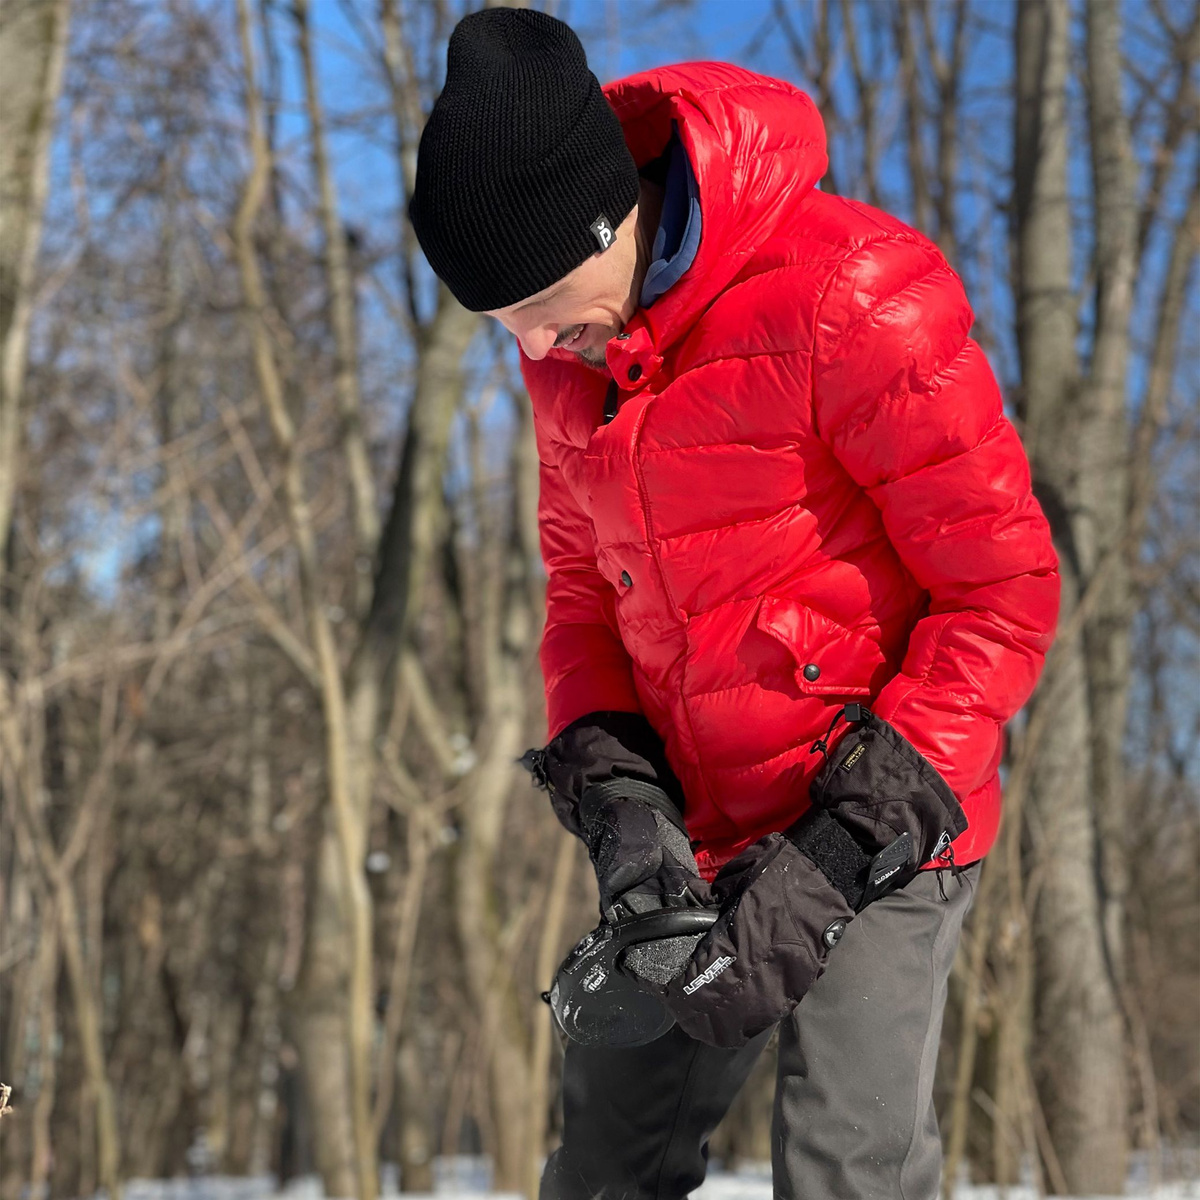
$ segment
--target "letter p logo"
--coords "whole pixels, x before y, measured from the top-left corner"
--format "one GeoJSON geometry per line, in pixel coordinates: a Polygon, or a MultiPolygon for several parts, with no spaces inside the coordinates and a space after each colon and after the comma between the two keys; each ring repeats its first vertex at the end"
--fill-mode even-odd
{"type": "Polygon", "coordinates": [[[607,250],[615,240],[615,234],[607,217],[602,214],[588,227],[598,243],[599,253],[607,250]]]}

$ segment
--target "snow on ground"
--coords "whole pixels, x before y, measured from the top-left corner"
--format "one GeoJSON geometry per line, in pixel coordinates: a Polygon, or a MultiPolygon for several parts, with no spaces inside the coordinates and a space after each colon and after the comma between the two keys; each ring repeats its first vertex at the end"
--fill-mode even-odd
{"type": "MultiPolygon", "coordinates": [[[[323,1200],[319,1181],[315,1178],[292,1179],[281,1191],[273,1177],[236,1178],[202,1176],[171,1180],[132,1180],[125,1189],[125,1200],[323,1200]]],[[[520,1200],[514,1194],[490,1192],[490,1165],[486,1159],[463,1157],[434,1160],[435,1193],[425,1195],[425,1200],[481,1200],[520,1200]]],[[[691,1200],[771,1200],[770,1167],[766,1165],[727,1173],[713,1171],[701,1189],[692,1194],[691,1200]]],[[[1164,1184],[1152,1189],[1146,1184],[1144,1166],[1136,1163],[1125,1200],[1200,1200],[1200,1178],[1164,1184]]],[[[992,1186],[971,1185],[957,1190],[957,1200],[1039,1200],[1036,1190],[1029,1185],[1003,1189],[992,1186]]],[[[422,1200],[421,1194],[399,1193],[396,1169],[385,1165],[381,1177],[382,1200],[422,1200]]]]}

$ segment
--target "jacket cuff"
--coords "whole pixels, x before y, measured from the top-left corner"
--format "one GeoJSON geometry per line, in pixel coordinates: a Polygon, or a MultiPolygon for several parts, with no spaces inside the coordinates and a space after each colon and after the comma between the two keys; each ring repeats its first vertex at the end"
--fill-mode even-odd
{"type": "Polygon", "coordinates": [[[641,703],[634,684],[627,654],[619,642],[612,646],[590,645],[585,652],[576,646],[574,658],[563,626],[546,634],[540,654],[545,683],[546,727],[549,735],[556,736],[570,724],[589,717],[597,711],[641,713],[641,703]],[[574,664],[563,667],[564,659],[574,664]]]}

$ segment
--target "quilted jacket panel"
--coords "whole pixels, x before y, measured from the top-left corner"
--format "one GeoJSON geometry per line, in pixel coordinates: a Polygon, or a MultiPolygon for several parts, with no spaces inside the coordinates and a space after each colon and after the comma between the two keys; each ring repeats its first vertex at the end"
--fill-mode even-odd
{"type": "Polygon", "coordinates": [[[820,761],[809,749],[844,702],[863,698],[922,752],[955,791],[971,824],[954,845],[957,862],[968,863],[988,852],[998,826],[1003,723],[1029,698],[1053,636],[1060,601],[1057,562],[1045,518],[1031,492],[1028,464],[984,354],[968,334],[974,317],[958,277],[932,242],[881,210],[815,189],[827,166],[823,125],[811,99],[790,85],[721,63],[691,63],[629,77],[605,88],[639,166],[662,152],[675,120],[700,186],[702,244],[687,274],[607,345],[608,373],[590,369],[564,349],[521,365],[532,401],[541,464],[540,525],[549,583],[542,655],[549,735],[598,708],[643,712],[661,736],[686,793],[688,827],[707,877],[747,843],[796,820],[820,761]],[[604,422],[605,394],[614,378],[621,389],[616,416],[604,422]]]}

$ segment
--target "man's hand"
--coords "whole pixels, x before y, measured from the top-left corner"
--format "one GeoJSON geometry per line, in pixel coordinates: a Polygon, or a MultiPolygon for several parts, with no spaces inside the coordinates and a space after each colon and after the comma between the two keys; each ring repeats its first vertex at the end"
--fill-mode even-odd
{"type": "Polygon", "coordinates": [[[829,731],[811,749],[823,753],[827,762],[809,790],[814,807],[824,810],[868,853],[875,857],[867,875],[862,879],[863,897],[853,900],[856,910],[911,880],[923,863],[947,855],[947,865],[955,865],[950,843],[967,829],[967,819],[953,791],[933,766],[890,723],[874,715],[865,705],[848,703],[834,718],[829,731]],[[827,741],[842,716],[852,726],[830,753],[827,741]]]}
{"type": "Polygon", "coordinates": [[[681,815],[664,792],[651,784],[619,779],[592,785],[584,794],[580,806],[580,821],[598,881],[601,912],[610,921],[624,915],[668,907],[690,907],[709,903],[709,888],[698,873],[681,815]]]}
{"type": "MultiPolygon", "coordinates": [[[[702,907],[711,903],[710,886],[699,876],[680,812],[661,788],[625,778],[592,785],[584,793],[579,808],[579,820],[597,877],[602,915],[611,923],[624,916],[673,907],[702,907]]],[[[625,965],[639,978],[662,984],[680,972],[689,959],[700,935],[686,935],[630,948],[625,957],[625,965]]]]}
{"type": "Polygon", "coordinates": [[[712,930],[700,940],[682,971],[664,984],[653,988],[688,1035],[718,1047],[740,1046],[787,1014],[823,972],[828,954],[854,915],[854,908],[807,855],[784,833],[772,833],[756,842],[723,867],[711,887],[722,911],[712,930]]]}
{"type": "Polygon", "coordinates": [[[923,863],[945,852],[967,823],[954,794],[928,762],[896,730],[860,705],[849,705],[836,715],[828,733],[813,746],[827,758],[810,791],[814,805],[786,832],[766,835],[725,866],[711,885],[722,914],[678,975],[653,987],[688,1034],[715,1046],[739,1046],[780,1019],[797,1004],[824,970],[829,956],[857,911],[911,880],[923,863]],[[830,756],[827,740],[843,714],[853,725],[830,756]]]}
{"type": "MultiPolygon", "coordinates": [[[[586,843],[598,876],[601,914],[610,922],[623,916],[669,907],[699,907],[710,903],[709,885],[699,876],[682,817],[682,787],[668,764],[662,740],[641,713],[602,710],[586,714],[565,727],[545,748],[528,750],[520,761],[532,774],[537,785],[546,789],[559,822],[586,843]]],[[[624,960],[643,979],[663,983],[682,969],[700,935],[689,935],[629,949],[624,960]]]]}

